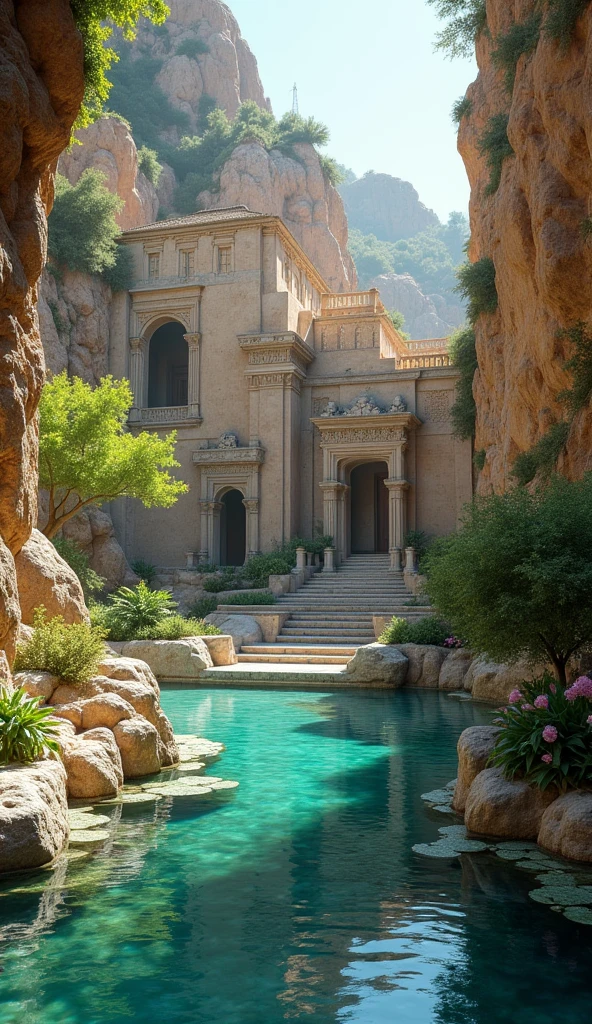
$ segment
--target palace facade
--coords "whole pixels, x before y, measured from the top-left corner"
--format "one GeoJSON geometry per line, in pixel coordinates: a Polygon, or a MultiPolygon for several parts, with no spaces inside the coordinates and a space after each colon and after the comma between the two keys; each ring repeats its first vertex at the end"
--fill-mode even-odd
{"type": "Polygon", "coordinates": [[[160,565],[177,566],[200,561],[239,565],[253,553],[270,550],[293,536],[312,537],[316,531],[333,536],[338,563],[353,552],[390,552],[392,568],[398,568],[406,532],[412,529],[438,535],[454,530],[461,508],[472,496],[471,445],[454,438],[449,415],[458,374],[449,362],[444,341],[406,342],[394,327],[375,290],[334,295],[280,219],[239,208],[203,212],[126,231],[121,238],[133,255],[135,282],[129,292],[115,295],[112,311],[110,369],[115,376],[130,378],[135,401],[128,420],[131,430],[177,431],[178,473],[191,488],[171,509],[146,509],[134,500],[119,501],[111,508],[117,532],[128,558],[142,558],[160,565]]]}

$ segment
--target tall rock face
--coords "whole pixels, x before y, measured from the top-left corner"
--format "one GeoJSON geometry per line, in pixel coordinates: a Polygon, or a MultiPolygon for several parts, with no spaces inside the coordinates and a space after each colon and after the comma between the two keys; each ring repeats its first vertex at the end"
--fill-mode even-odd
{"type": "Polygon", "coordinates": [[[198,198],[201,208],[221,208],[242,204],[254,211],[281,217],[333,291],[347,291],[356,287],[357,280],[354,265],[347,249],[348,228],[342,202],[336,190],[326,179],[314,147],[306,143],[295,144],[296,161],[277,150],[269,152],[256,140],[238,145],[219,173],[219,192],[202,192],[198,198]]]}
{"type": "Polygon", "coordinates": [[[119,195],[125,205],[115,219],[123,230],[155,221],[158,210],[158,198],[155,188],[139,170],[136,145],[127,126],[118,117],[102,117],[87,128],[77,131],[76,138],[80,144],[74,145],[59,158],[58,169],[72,184],[76,184],[84,170],[90,167],[101,172],[110,191],[119,195]]]}
{"type": "MultiPolygon", "coordinates": [[[[512,95],[505,89],[503,72],[493,67],[492,52],[499,36],[507,33],[513,22],[523,22],[538,7],[533,0],[487,0],[488,32],[483,32],[477,42],[478,78],[467,91],[473,110],[460,121],[459,146],[471,184],[471,258],[491,257],[495,265],[499,307],[495,314],[481,315],[476,326],[478,367],[473,388],[477,407],[476,448],[486,450],[486,461],[478,483],[479,492],[501,491],[513,485],[512,466],[517,455],[535,444],[553,422],[565,417],[565,408],[557,398],[573,379],[562,367],[574,349],[559,333],[579,322],[592,323],[592,246],[582,227],[589,214],[592,189],[592,9],[589,5],[577,22],[565,49],[542,32],[534,51],[519,58],[512,95]],[[503,161],[500,185],[492,196],[485,194],[490,175],[477,144],[490,118],[497,114],[509,115],[508,138],[515,153],[503,161]]],[[[589,405],[575,415],[558,469],[571,479],[592,468],[592,416],[589,405]]]]}
{"type": "Polygon", "coordinates": [[[231,117],[235,115],[241,103],[253,99],[261,108],[270,109],[269,100],[265,97],[254,55],[241,35],[238,23],[227,6],[217,0],[167,0],[171,14],[162,28],[156,28],[146,20],[141,24],[134,50],[149,55],[163,62],[156,81],[175,108],[188,115],[192,134],[197,131],[201,96],[209,96],[231,117]],[[199,40],[199,52],[195,44],[199,40]]]}
{"type": "Polygon", "coordinates": [[[82,40],[76,29],[68,0],[0,0],[0,101],[3,143],[0,153],[0,389],[0,647],[12,658],[20,614],[13,558],[28,540],[36,521],[38,436],[36,412],[44,375],[44,363],[36,308],[37,284],[46,256],[47,229],[46,216],[53,199],[53,169],[61,151],[67,146],[72,126],[81,103],[84,89],[82,40]]]}
{"type": "Polygon", "coordinates": [[[396,310],[403,314],[405,321],[404,328],[412,340],[423,340],[447,337],[465,321],[465,312],[463,306],[450,302],[450,295],[426,294],[422,291],[416,280],[408,273],[400,274],[390,273],[376,276],[369,282],[369,286],[378,288],[382,301],[388,310],[396,310]]]}
{"type": "Polygon", "coordinates": [[[437,215],[420,201],[418,193],[411,183],[384,173],[369,172],[361,178],[351,183],[340,186],[340,191],[350,227],[359,229],[363,234],[373,234],[383,240],[392,242],[411,237],[430,227],[438,227],[440,223],[437,215]]]}

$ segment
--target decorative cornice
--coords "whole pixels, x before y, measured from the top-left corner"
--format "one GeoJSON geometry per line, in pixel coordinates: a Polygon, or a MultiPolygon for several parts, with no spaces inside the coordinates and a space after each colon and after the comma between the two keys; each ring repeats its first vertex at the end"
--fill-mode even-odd
{"type": "Polygon", "coordinates": [[[250,365],[259,365],[273,363],[294,362],[298,368],[305,368],[315,359],[315,352],[300,337],[297,333],[292,331],[274,334],[261,334],[238,335],[240,348],[247,352],[250,365]]]}
{"type": "Polygon", "coordinates": [[[192,458],[193,462],[199,465],[210,466],[216,465],[225,466],[231,465],[260,464],[264,462],[265,451],[262,447],[228,448],[199,449],[193,452],[192,458]]]}

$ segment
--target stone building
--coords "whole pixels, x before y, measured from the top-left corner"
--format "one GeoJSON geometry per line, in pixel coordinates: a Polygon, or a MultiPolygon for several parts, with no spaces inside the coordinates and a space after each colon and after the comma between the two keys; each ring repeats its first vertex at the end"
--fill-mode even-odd
{"type": "Polygon", "coordinates": [[[453,437],[450,416],[456,378],[442,342],[405,342],[393,326],[376,291],[333,294],[280,219],[235,207],[147,225],[123,232],[122,241],[133,254],[135,282],[129,293],[119,293],[113,301],[109,361],[112,374],[130,379],[135,399],[129,418],[131,430],[177,431],[178,472],[191,488],[171,510],[146,509],[131,499],[112,507],[118,535],[128,557],[179,567],[189,559],[238,565],[255,552],[268,551],[295,535],[311,538],[318,530],[334,538],[337,563],[353,552],[391,552],[391,566],[397,567],[407,529],[442,535],[452,530],[472,491],[471,448],[453,437]]]}

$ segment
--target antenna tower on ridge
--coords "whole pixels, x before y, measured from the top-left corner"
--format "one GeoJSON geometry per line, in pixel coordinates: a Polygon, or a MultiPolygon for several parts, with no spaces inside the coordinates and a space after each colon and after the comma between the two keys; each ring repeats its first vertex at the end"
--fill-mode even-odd
{"type": "Polygon", "coordinates": [[[297,89],[297,85],[298,84],[294,83],[293,90],[292,114],[297,115],[299,114],[298,94],[297,89]]]}

